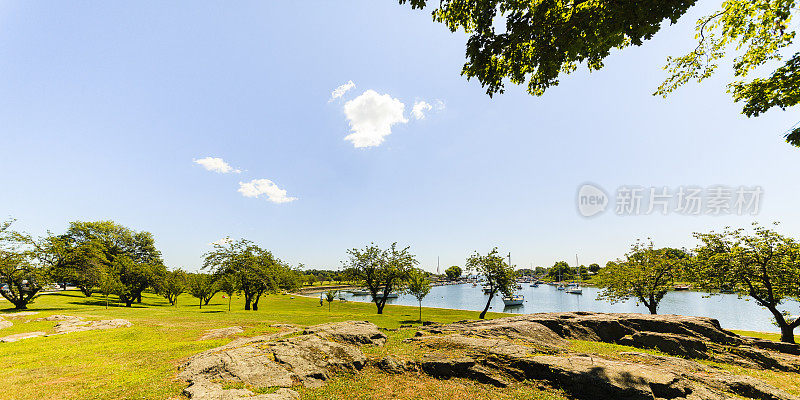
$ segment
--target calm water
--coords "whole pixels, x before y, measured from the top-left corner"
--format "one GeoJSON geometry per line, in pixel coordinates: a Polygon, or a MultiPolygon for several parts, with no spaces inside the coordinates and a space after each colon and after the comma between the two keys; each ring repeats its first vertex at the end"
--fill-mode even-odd
{"type": "MultiPolygon", "coordinates": [[[[711,317],[719,320],[723,328],[730,329],[779,332],[778,328],[772,322],[771,314],[751,301],[740,299],[733,295],[720,295],[705,298],[703,292],[687,291],[669,292],[662,301],[659,307],[659,314],[674,314],[711,317]]],[[[557,290],[555,286],[543,285],[534,288],[525,283],[518,293],[525,295],[525,302],[522,306],[505,307],[501,298],[496,296],[492,302],[490,311],[513,313],[557,312],[568,311],[623,312],[648,313],[647,308],[632,301],[614,304],[596,299],[599,289],[591,287],[584,287],[582,295],[569,294],[557,290]]],[[[484,295],[480,286],[474,287],[470,284],[433,287],[428,295],[423,301],[423,306],[469,310],[482,310],[488,297],[484,295]]],[[[408,305],[418,306],[416,299],[409,295],[401,295],[396,299],[388,299],[387,304],[408,305]]],[[[800,302],[787,302],[783,307],[794,315],[800,313],[800,302]]],[[[370,296],[355,296],[345,291],[345,296],[348,300],[370,302],[370,296]]]]}

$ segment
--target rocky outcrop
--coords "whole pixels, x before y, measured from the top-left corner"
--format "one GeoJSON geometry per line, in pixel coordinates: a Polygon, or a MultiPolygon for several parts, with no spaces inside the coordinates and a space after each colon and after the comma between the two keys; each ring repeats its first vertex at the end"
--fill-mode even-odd
{"type": "Polygon", "coordinates": [[[44,336],[46,335],[46,332],[37,331],[33,332],[29,332],[16,334],[7,336],[0,338],[0,343],[9,343],[14,342],[25,339],[44,336]]]}
{"type": "MultiPolygon", "coordinates": [[[[30,332],[7,336],[0,338],[0,342],[6,343],[35,337],[59,335],[77,332],[96,330],[104,330],[132,326],[131,322],[123,319],[104,320],[94,321],[86,321],[81,317],[62,315],[54,315],[37,319],[34,321],[42,321],[57,322],[53,329],[53,333],[41,332],[30,332]]],[[[36,312],[25,314],[30,315],[36,314],[36,312]]]]}
{"type": "Polygon", "coordinates": [[[794,348],[758,342],[751,338],[744,338],[721,328],[716,320],[708,318],[630,314],[608,314],[575,312],[525,315],[486,321],[465,321],[421,330],[409,341],[425,348],[428,355],[417,362],[423,372],[439,378],[462,377],[502,387],[513,381],[535,380],[548,382],[578,399],[727,399],[735,397],[784,400],[795,399],[792,395],[751,377],[732,374],[697,362],[692,359],[708,359],[750,367],[799,371],[800,356],[793,354],[794,348]],[[584,340],[619,344],[646,349],[655,349],[682,358],[635,352],[623,352],[613,356],[577,353],[570,348],[569,340],[584,340]]]}
{"type": "Polygon", "coordinates": [[[182,367],[178,377],[189,382],[189,386],[184,393],[193,400],[228,399],[252,399],[279,400],[300,398],[296,392],[289,388],[297,384],[315,388],[329,378],[331,372],[344,370],[355,371],[362,369],[367,364],[367,359],[360,349],[360,345],[382,345],[387,338],[373,323],[352,321],[313,326],[303,330],[290,328],[279,333],[235,340],[228,344],[191,357],[182,367]],[[249,389],[225,389],[223,382],[240,384],[255,388],[282,388],[272,393],[256,395],[249,389]]]}
{"type": "Polygon", "coordinates": [[[95,321],[86,321],[81,317],[62,315],[54,315],[38,319],[35,321],[55,321],[59,322],[55,326],[53,335],[63,334],[95,330],[104,330],[132,326],[132,323],[123,319],[101,320],[95,321]]]}
{"type": "Polygon", "coordinates": [[[243,328],[239,326],[234,326],[230,327],[216,329],[206,330],[199,340],[208,340],[221,338],[236,335],[245,332],[243,328]]]}
{"type": "Polygon", "coordinates": [[[1,316],[0,317],[0,329],[8,328],[9,327],[13,326],[13,323],[5,319],[1,316]]]}

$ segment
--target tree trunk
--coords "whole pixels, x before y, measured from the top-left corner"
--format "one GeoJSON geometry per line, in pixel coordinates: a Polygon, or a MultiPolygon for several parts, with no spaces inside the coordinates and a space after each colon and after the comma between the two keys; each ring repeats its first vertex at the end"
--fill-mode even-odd
{"type": "Polygon", "coordinates": [[[781,342],[788,343],[795,343],[793,330],[794,330],[793,324],[789,324],[786,320],[781,312],[774,305],[766,304],[762,304],[772,313],[777,324],[781,330],[781,342]]]}
{"type": "Polygon", "coordinates": [[[230,294],[229,297],[228,311],[231,311],[231,305],[232,297],[230,294]]]}
{"type": "Polygon", "coordinates": [[[203,299],[201,298],[199,298],[199,308],[202,309],[203,303],[203,299]]]}
{"type": "Polygon", "coordinates": [[[781,342],[790,343],[795,343],[794,335],[793,330],[794,328],[787,324],[783,326],[780,326],[781,330],[781,342]]]}
{"type": "Polygon", "coordinates": [[[479,319],[485,319],[485,316],[488,311],[491,302],[495,294],[495,291],[492,291],[484,309],[479,316],[479,319]]]}
{"type": "Polygon", "coordinates": [[[422,312],[421,301],[419,301],[419,321],[420,323],[424,322],[422,320],[422,312]]]}

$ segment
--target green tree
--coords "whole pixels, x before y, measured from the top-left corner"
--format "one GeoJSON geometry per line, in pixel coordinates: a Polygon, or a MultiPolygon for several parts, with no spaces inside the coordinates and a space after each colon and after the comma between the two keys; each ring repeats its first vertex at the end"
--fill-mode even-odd
{"type": "Polygon", "coordinates": [[[97,277],[103,272],[114,274],[119,284],[117,291],[121,301],[129,307],[136,301],[141,302],[141,293],[150,286],[157,286],[167,272],[160,253],[155,246],[155,240],[150,232],[138,232],[110,221],[85,222],[77,221],[72,223],[65,234],[54,238],[45,238],[37,248],[37,254],[54,269],[61,271],[85,286],[82,290],[86,293],[90,293],[93,286],[97,284],[97,277]]]}
{"type": "MultiPolygon", "coordinates": [[[[528,93],[540,96],[549,88],[558,85],[560,76],[574,72],[581,63],[590,71],[604,67],[604,59],[617,50],[640,45],[654,36],[667,21],[673,24],[695,4],[697,0],[649,0],[627,1],[601,0],[544,1],[484,0],[440,0],[437,8],[432,11],[433,20],[443,24],[452,32],[462,31],[469,36],[466,46],[466,61],[460,73],[468,79],[476,78],[490,96],[504,91],[504,81],[519,84],[527,83],[528,93]]],[[[782,55],[790,50],[796,35],[791,19],[799,13],[795,0],[724,0],[717,11],[697,21],[698,45],[686,55],[667,59],[668,77],[654,94],[665,96],[692,79],[701,81],[711,76],[725,55],[732,50],[737,54],[731,61],[735,80],[728,85],[735,101],[744,103],[743,113],[748,116],[756,116],[773,107],[786,108],[800,103],[800,53],[796,53],[785,62],[780,61],[782,55]],[[763,78],[750,78],[751,72],[775,68],[771,74],[763,78]]],[[[800,127],[787,134],[787,141],[800,146],[800,127]]],[[[399,0],[400,4],[408,3],[414,8],[423,9],[428,0],[399,0]]]]}
{"type": "Polygon", "coordinates": [[[43,285],[47,283],[49,278],[47,268],[36,262],[33,250],[30,245],[33,239],[24,234],[9,230],[14,220],[0,222],[0,294],[18,309],[27,309],[27,305],[31,303],[37,296],[43,285]]]}
{"type": "Polygon", "coordinates": [[[505,296],[511,296],[514,289],[516,274],[512,266],[506,264],[503,257],[499,255],[497,248],[493,248],[488,254],[484,256],[476,252],[467,259],[466,264],[468,271],[477,273],[485,278],[489,289],[489,298],[484,309],[479,316],[480,319],[484,319],[494,296],[499,291],[505,296]]]}
{"type": "Polygon", "coordinates": [[[645,243],[641,241],[636,241],[624,258],[607,264],[606,268],[602,269],[594,281],[603,290],[597,298],[611,301],[613,303],[622,302],[633,299],[647,307],[651,314],[657,314],[658,305],[669,290],[673,289],[676,278],[687,265],[690,259],[685,252],[670,248],[655,249],[652,241],[645,243]]]}
{"type": "Polygon", "coordinates": [[[591,263],[588,268],[589,272],[593,274],[597,274],[600,271],[601,267],[596,263],[591,263]]]}
{"type": "Polygon", "coordinates": [[[756,301],[758,305],[769,310],[781,331],[781,342],[794,343],[794,329],[800,325],[800,318],[787,318],[790,313],[780,308],[784,301],[800,297],[800,246],[797,241],[754,223],[753,232],[749,234],[742,229],[731,230],[727,228],[724,232],[695,233],[695,237],[702,243],[695,251],[696,260],[687,277],[700,288],[715,293],[722,289],[732,290],[740,296],[748,296],[756,301]]]}
{"type": "MultiPolygon", "coordinates": [[[[429,293],[431,289],[430,282],[426,275],[423,271],[414,268],[409,273],[407,290],[411,294],[418,300],[419,308],[419,322],[422,323],[422,301],[429,293]]],[[[459,276],[461,271],[459,267],[450,267],[453,268],[458,268],[459,276]]]]}
{"type": "Polygon", "coordinates": [[[563,281],[568,280],[574,280],[577,275],[577,270],[569,266],[568,262],[562,261],[557,261],[548,271],[547,275],[550,279],[555,280],[559,280],[563,281]]]}
{"type": "Polygon", "coordinates": [[[50,267],[50,273],[53,279],[58,282],[69,282],[76,286],[87,297],[91,296],[95,288],[99,283],[102,274],[106,273],[105,269],[109,262],[104,253],[103,245],[98,239],[93,237],[79,240],[68,233],[60,236],[49,235],[33,243],[37,256],[42,262],[50,267]]]}
{"type": "Polygon", "coordinates": [[[448,279],[452,281],[457,279],[461,277],[463,271],[462,270],[459,266],[451,266],[445,270],[445,273],[448,279]]]}
{"type": "Polygon", "coordinates": [[[187,275],[187,291],[194,297],[199,299],[200,308],[201,310],[203,305],[207,305],[216,293],[220,292],[220,288],[217,282],[217,276],[206,273],[193,273],[187,275]]]}
{"type": "Polygon", "coordinates": [[[337,291],[335,290],[330,290],[325,293],[325,298],[328,303],[329,307],[329,313],[331,310],[331,304],[335,299],[335,298],[337,291]]]}
{"type": "Polygon", "coordinates": [[[367,287],[377,308],[377,313],[382,315],[389,294],[393,291],[402,289],[406,282],[409,272],[418,262],[413,254],[409,252],[409,247],[398,249],[395,242],[386,250],[382,250],[374,244],[367,246],[363,249],[348,249],[348,260],[343,262],[348,278],[354,280],[367,287]]]}
{"type": "Polygon", "coordinates": [[[100,277],[97,284],[99,291],[103,296],[105,301],[105,308],[107,309],[109,305],[109,295],[116,293],[120,290],[121,285],[116,276],[104,270],[100,271],[100,277]]]}
{"type": "Polygon", "coordinates": [[[239,289],[237,285],[237,281],[234,276],[230,275],[223,275],[218,278],[218,282],[220,291],[226,294],[228,298],[228,311],[231,311],[231,306],[232,298],[234,294],[239,292],[239,289]]]}
{"type": "Polygon", "coordinates": [[[164,275],[163,280],[158,286],[157,292],[167,299],[171,305],[177,305],[177,300],[180,295],[185,292],[187,284],[187,275],[182,269],[176,269],[176,270],[168,272],[164,275]]]}
{"type": "Polygon", "coordinates": [[[212,270],[216,276],[231,275],[236,281],[236,287],[243,292],[245,299],[245,310],[257,311],[260,298],[266,293],[273,293],[279,290],[293,290],[300,286],[300,274],[283,264],[268,251],[245,239],[236,241],[226,241],[225,243],[215,244],[213,251],[206,253],[203,268],[212,270]]]}

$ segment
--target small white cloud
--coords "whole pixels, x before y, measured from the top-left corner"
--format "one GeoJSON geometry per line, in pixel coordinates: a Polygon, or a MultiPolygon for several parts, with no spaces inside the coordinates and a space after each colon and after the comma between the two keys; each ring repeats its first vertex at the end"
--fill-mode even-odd
{"type": "Polygon", "coordinates": [[[329,102],[341,97],[347,92],[355,87],[355,83],[351,80],[346,83],[334,89],[329,100],[329,102]]]}
{"type": "Polygon", "coordinates": [[[238,169],[235,169],[221,158],[213,157],[204,157],[206,158],[192,160],[193,162],[202,166],[209,171],[226,174],[229,173],[241,173],[242,171],[238,169]]]}
{"type": "Polygon", "coordinates": [[[368,90],[359,96],[345,103],[344,111],[350,125],[352,133],[346,136],[345,140],[351,141],[356,148],[378,146],[383,142],[385,137],[391,134],[391,127],[396,124],[409,122],[404,116],[405,104],[387,94],[381,95],[373,90],[368,90]]]}
{"type": "Polygon", "coordinates": [[[434,103],[434,109],[438,112],[440,112],[444,110],[445,109],[445,105],[444,101],[440,100],[441,99],[436,99],[434,103]]]}
{"type": "Polygon", "coordinates": [[[287,191],[279,188],[275,183],[267,179],[255,179],[249,182],[239,182],[240,186],[238,190],[244,197],[257,198],[262,195],[266,195],[268,200],[277,203],[285,203],[297,200],[297,198],[287,196],[287,191]]]}
{"type": "Polygon", "coordinates": [[[411,113],[415,119],[420,120],[425,118],[425,112],[430,111],[433,107],[428,103],[424,101],[418,101],[413,105],[411,113]]]}
{"type": "Polygon", "coordinates": [[[231,243],[232,241],[233,240],[228,237],[224,237],[226,238],[223,238],[213,242],[211,242],[208,244],[212,246],[221,245],[225,245],[231,243]]]}

